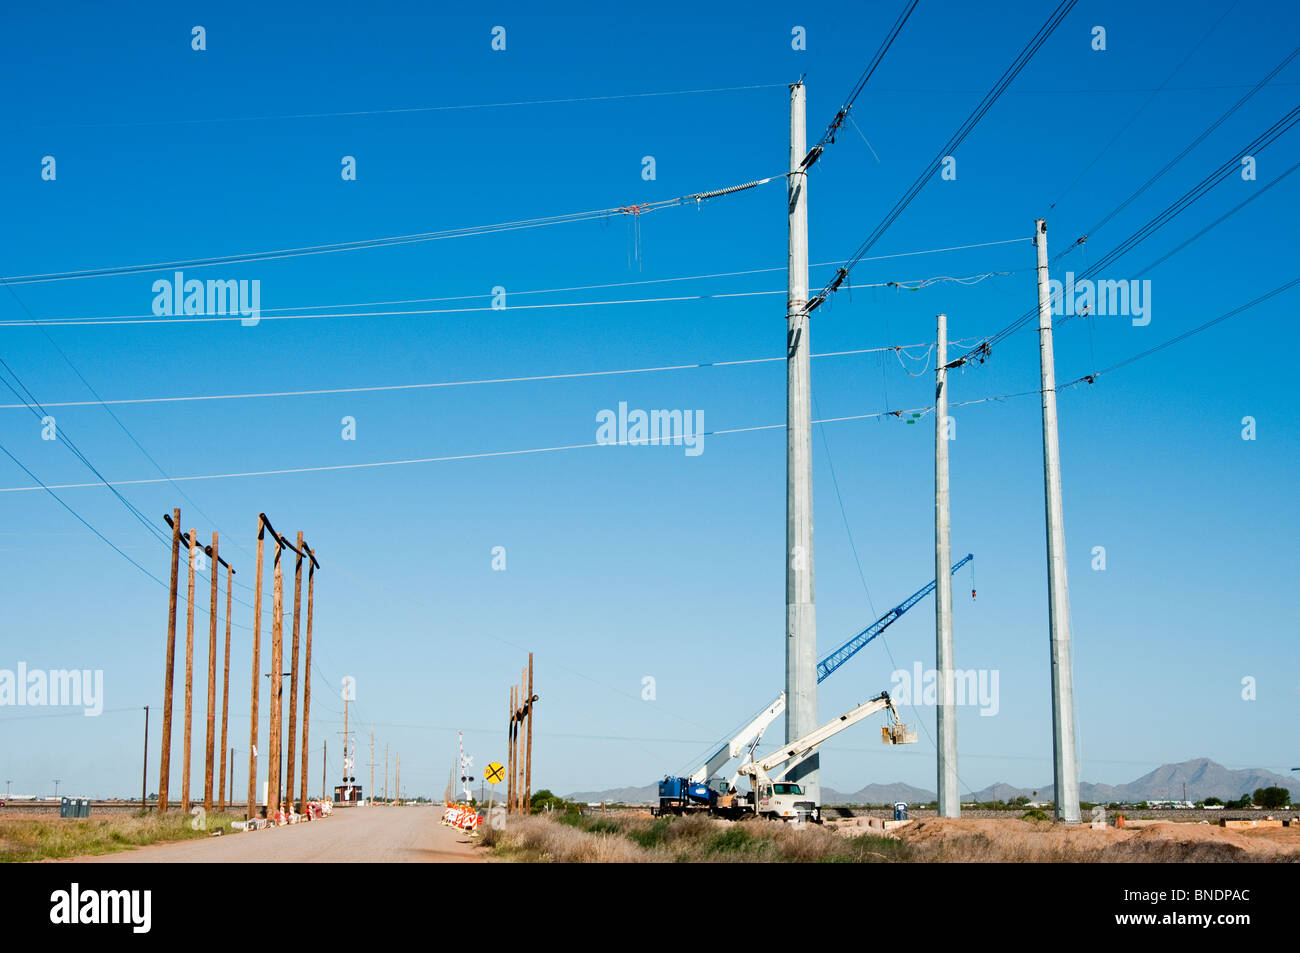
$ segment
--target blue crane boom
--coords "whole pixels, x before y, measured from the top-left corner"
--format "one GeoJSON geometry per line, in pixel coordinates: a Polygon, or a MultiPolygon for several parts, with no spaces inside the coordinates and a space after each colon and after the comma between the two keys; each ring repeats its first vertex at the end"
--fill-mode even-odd
{"type": "MultiPolygon", "coordinates": [[[[727,816],[738,816],[743,812],[737,806],[734,776],[729,782],[714,777],[720,769],[749,747],[751,755],[769,725],[785,712],[786,696],[783,691],[777,698],[702,764],[688,777],[666,776],[659,784],[659,813],[681,813],[692,810],[707,810],[712,813],[720,811],[727,816]]],[[[817,667],[817,682],[821,682],[916,604],[936,589],[937,580],[932,580],[820,661],[817,667]]],[[[973,560],[973,554],[968,554],[951,568],[954,575],[960,568],[973,560]]]]}
{"type": "MultiPolygon", "coordinates": [[[[936,588],[937,578],[918,590],[897,606],[890,610],[866,628],[819,661],[817,667],[817,683],[821,682],[916,604],[930,594],[936,588]]],[[[972,554],[968,554],[953,566],[951,572],[954,576],[962,566],[974,559],[972,554]]]]}

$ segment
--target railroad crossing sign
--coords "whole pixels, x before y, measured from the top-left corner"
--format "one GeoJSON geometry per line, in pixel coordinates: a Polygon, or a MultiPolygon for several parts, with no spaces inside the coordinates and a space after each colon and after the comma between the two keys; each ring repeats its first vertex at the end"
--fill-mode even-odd
{"type": "Polygon", "coordinates": [[[485,776],[485,780],[490,784],[494,785],[503,781],[505,777],[505,768],[498,762],[492,762],[487,767],[485,776]]]}

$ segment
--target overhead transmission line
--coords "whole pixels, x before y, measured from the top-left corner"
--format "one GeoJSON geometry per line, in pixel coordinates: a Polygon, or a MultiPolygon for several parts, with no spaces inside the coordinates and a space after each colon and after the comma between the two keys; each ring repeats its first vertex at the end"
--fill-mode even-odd
{"type": "Polygon", "coordinates": [[[835,138],[859,96],[891,47],[917,5],[918,0],[911,0],[899,15],[890,31],[844,101],[840,108],[822,136],[810,151],[803,164],[805,171],[817,160],[826,145],[834,143],[835,138]]]}
{"type": "MultiPolygon", "coordinates": [[[[305,390],[119,399],[107,401],[70,401],[44,404],[45,408],[89,406],[101,404],[144,404],[256,399],[436,389],[477,385],[536,382],[683,370],[760,364],[787,361],[785,356],[722,361],[700,362],[618,369],[420,383],[309,389],[305,390]]],[[[849,356],[873,353],[894,352],[930,346],[926,343],[843,350],[813,354],[813,358],[849,356]]],[[[0,404],[0,410],[26,408],[32,405],[24,403],[0,404]]]]}
{"type": "Polygon", "coordinates": [[[1241,1],[1233,0],[1227,8],[1186,55],[1179,62],[1167,76],[1160,86],[1150,91],[1150,95],[1122,126],[1093,157],[1048,207],[1053,210],[1059,203],[1115,144],[1174,78],[1199,50],[1241,1]]]}
{"type": "MultiPolygon", "coordinates": [[[[1300,121],[1300,107],[1298,105],[1240,150],[1234,150],[1233,154],[1199,182],[1187,190],[1173,202],[1142,225],[1105,255],[1076,276],[1076,281],[1091,278],[1150,237],[1240,168],[1240,157],[1260,152],[1300,121]]],[[[1034,306],[1008,325],[976,346],[948,363],[947,368],[962,366],[974,357],[983,362],[994,346],[1038,317],[1038,307],[1034,306]]]]}
{"type": "Polygon", "coordinates": [[[255,252],[80,270],[2,277],[0,281],[13,285],[54,282],[136,274],[178,268],[199,268],[345,252],[543,227],[589,221],[622,214],[636,216],[665,208],[697,203],[761,186],[785,175],[780,174],[719,189],[694,193],[664,200],[528,219],[355,241],[322,244],[255,252]]]}
{"type": "MultiPolygon", "coordinates": [[[[13,288],[4,285],[16,303],[40,329],[44,337],[87,389],[95,398],[94,402],[101,406],[123,432],[160,475],[166,477],[167,473],[152,454],[146,449],[126,425],[112,410],[63,349],[57,344],[41,322],[35,317],[13,288]]],[[[207,520],[220,532],[224,532],[180,486],[174,486],[175,490],[207,520]]],[[[252,555],[236,541],[234,545],[247,555],[252,555]]]]}
{"type": "MultiPolygon", "coordinates": [[[[505,309],[489,305],[468,307],[377,311],[350,311],[333,313],[261,314],[257,321],[279,321],[342,318],[412,317],[430,315],[476,313],[504,310],[525,311],[716,300],[787,294],[785,290],[720,292],[715,293],[641,298],[514,304],[505,309]]],[[[33,325],[63,327],[214,323],[225,323],[245,320],[239,313],[218,315],[167,316],[67,319],[0,322],[0,327],[20,327],[33,325]]],[[[847,286],[858,289],[893,287],[902,290],[922,290],[935,284],[953,282],[970,285],[989,278],[1013,274],[1011,270],[964,276],[935,276],[919,279],[867,283],[847,286]]]]}
{"type": "Polygon", "coordinates": [[[1271,81],[1280,72],[1300,54],[1300,46],[1297,46],[1249,91],[1203,131],[1179,153],[1127,198],[1089,229],[1067,251],[1082,244],[1144,193],[1161,178],[1207,138],[1271,81]]]}
{"type": "Polygon", "coordinates": [[[364,116],[482,109],[611,101],[780,88],[784,83],[769,83],[722,87],[545,99],[539,100],[456,104],[329,112],[156,120],[146,120],[88,123],[42,123],[38,125],[55,125],[66,128],[118,126],[191,125],[234,122],[273,121],[303,119],[360,117],[364,116]]]}
{"type": "MultiPolygon", "coordinates": [[[[936,172],[946,156],[952,155],[1016,78],[1076,4],[1077,0],[1063,0],[1000,77],[981,102],[941,149],[904,195],[860,245],[853,254],[837,271],[835,276],[806,306],[810,314],[817,308],[847,280],[852,270],[865,256],[916,197],[936,172]]],[[[803,169],[816,161],[819,147],[811,151],[804,161],[803,169]]]]}
{"type": "Polygon", "coordinates": [[[1061,390],[1084,383],[1093,384],[1098,376],[1109,373],[1152,355],[1248,310],[1300,284],[1300,276],[1234,309],[1168,340],[1101,370],[1081,377],[1061,386],[1061,390]]]}
{"type": "MultiPolygon", "coordinates": [[[[786,271],[786,266],[776,267],[605,283],[589,285],[510,291],[511,298],[562,293],[755,275],[786,271]]],[[[492,293],[476,294],[298,306],[260,309],[262,318],[281,312],[296,311],[315,311],[332,308],[353,308],[405,304],[492,299],[492,293]]],[[[20,320],[0,320],[0,328],[35,325],[50,326],[126,322],[134,318],[147,319],[157,317],[151,314],[111,315],[20,320]]],[[[863,261],[877,261],[1020,243],[1029,239],[1013,238],[873,256],[863,261]]],[[[931,283],[937,280],[963,280],[939,277],[896,282],[882,282],[878,286],[913,284],[917,281],[931,283]]],[[[810,268],[837,266],[842,262],[837,260],[813,263],[810,268]]],[[[878,285],[861,285],[853,287],[872,287],[878,285]]]]}
{"type": "MultiPolygon", "coordinates": [[[[71,453],[97,477],[101,484],[108,489],[137,521],[141,523],[152,536],[160,542],[165,541],[162,532],[133,504],[122,495],[94,465],[65,430],[57,431],[57,441],[67,447],[71,453]]],[[[42,423],[50,416],[44,407],[37,400],[34,394],[1,356],[0,365],[9,377],[0,373],[0,382],[16,396],[33,414],[42,423]]]]}

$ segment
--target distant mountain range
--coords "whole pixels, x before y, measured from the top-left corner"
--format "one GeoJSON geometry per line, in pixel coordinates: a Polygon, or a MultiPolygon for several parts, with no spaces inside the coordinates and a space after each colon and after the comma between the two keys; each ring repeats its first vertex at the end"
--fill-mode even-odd
{"type": "MultiPolygon", "coordinates": [[[[1080,800],[1097,803],[1182,799],[1199,801],[1212,796],[1225,800],[1235,799],[1263,787],[1276,786],[1288,789],[1296,800],[1300,801],[1300,779],[1287,777],[1262,769],[1230,770],[1206,757],[1178,763],[1166,764],[1129,783],[1117,785],[1084,782],[1080,784],[1080,800]]],[[[824,804],[885,804],[900,800],[915,803],[936,800],[935,792],[902,783],[883,784],[872,783],[855,792],[844,793],[823,786],[822,797],[824,804]]],[[[567,799],[584,803],[605,802],[648,804],[658,802],[658,787],[656,782],[642,787],[625,787],[596,791],[577,792],[567,795],[567,799]]],[[[998,801],[1023,796],[1042,801],[1052,800],[1054,786],[1050,783],[1037,788],[1019,788],[999,782],[975,792],[962,792],[963,801],[998,801]]]]}

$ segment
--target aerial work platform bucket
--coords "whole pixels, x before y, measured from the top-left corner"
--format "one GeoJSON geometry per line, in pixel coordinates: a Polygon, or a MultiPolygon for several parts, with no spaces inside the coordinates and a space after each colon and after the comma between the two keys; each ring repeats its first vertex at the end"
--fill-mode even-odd
{"type": "Polygon", "coordinates": [[[916,729],[901,722],[882,726],[882,744],[899,744],[916,743],[918,739],[916,729]]]}

